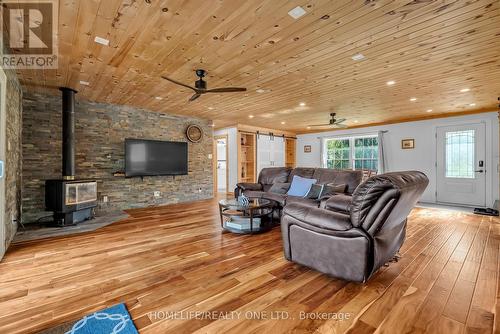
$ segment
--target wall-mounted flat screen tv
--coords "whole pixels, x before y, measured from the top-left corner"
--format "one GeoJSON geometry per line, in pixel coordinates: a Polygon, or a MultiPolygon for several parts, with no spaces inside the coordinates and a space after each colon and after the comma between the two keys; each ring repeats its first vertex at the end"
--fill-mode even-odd
{"type": "Polygon", "coordinates": [[[188,174],[188,144],[185,142],[159,141],[153,140],[125,139],[125,173],[126,177],[143,176],[176,175],[184,175],[188,174]]]}

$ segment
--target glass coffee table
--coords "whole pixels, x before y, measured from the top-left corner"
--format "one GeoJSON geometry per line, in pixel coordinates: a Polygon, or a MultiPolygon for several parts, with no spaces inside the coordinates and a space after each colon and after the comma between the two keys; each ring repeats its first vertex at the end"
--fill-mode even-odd
{"type": "Polygon", "coordinates": [[[249,234],[260,233],[268,231],[274,227],[273,214],[276,207],[276,202],[266,199],[254,198],[249,198],[249,205],[240,204],[237,199],[226,199],[219,201],[219,209],[222,228],[233,233],[244,234],[249,234]]]}

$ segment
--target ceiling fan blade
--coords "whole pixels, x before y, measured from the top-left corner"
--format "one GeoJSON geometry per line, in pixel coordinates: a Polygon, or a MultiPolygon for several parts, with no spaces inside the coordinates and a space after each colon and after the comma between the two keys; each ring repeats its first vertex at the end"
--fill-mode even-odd
{"type": "Polygon", "coordinates": [[[180,82],[165,76],[162,76],[162,78],[176,84],[193,90],[197,93],[198,93],[198,90],[195,88],[180,82]]]}
{"type": "Polygon", "coordinates": [[[200,93],[197,93],[193,94],[189,100],[189,102],[191,102],[199,98],[201,95],[200,93]]]}
{"type": "Polygon", "coordinates": [[[344,122],[347,120],[344,118],[340,119],[339,119],[334,122],[337,124],[339,124],[344,122]]]}
{"type": "Polygon", "coordinates": [[[247,90],[246,88],[234,87],[227,87],[225,88],[219,88],[209,89],[204,92],[209,93],[216,93],[233,92],[242,92],[247,90]]]}

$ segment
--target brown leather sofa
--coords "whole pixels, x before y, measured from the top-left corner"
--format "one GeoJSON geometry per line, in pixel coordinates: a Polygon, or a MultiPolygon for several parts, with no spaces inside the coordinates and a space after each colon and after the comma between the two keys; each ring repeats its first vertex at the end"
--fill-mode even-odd
{"type": "Polygon", "coordinates": [[[234,193],[236,197],[244,193],[247,197],[258,198],[264,198],[273,200],[283,207],[287,204],[294,203],[299,203],[314,207],[320,206],[321,200],[290,196],[286,195],[286,192],[290,186],[293,178],[296,175],[306,178],[316,179],[318,184],[328,184],[328,183],[345,185],[345,194],[351,194],[362,181],[363,175],[363,171],[338,170],[323,168],[302,168],[273,167],[262,169],[258,177],[258,183],[238,183],[234,193]],[[280,185],[282,192],[276,192],[271,189],[275,185],[280,185]]]}
{"type": "Polygon", "coordinates": [[[335,277],[351,281],[364,282],[393,257],[400,248],[405,238],[406,223],[408,215],[423,193],[429,182],[425,174],[415,171],[382,174],[370,178],[356,188],[352,195],[339,194],[328,199],[323,208],[317,208],[297,203],[286,204],[281,221],[281,228],[284,245],[284,252],[286,259],[312,268],[335,277]]]}

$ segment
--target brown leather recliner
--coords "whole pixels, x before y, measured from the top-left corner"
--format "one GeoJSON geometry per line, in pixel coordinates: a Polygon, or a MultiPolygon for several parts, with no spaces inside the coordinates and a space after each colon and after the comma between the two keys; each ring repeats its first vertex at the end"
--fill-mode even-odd
{"type": "Polygon", "coordinates": [[[389,173],[371,177],[359,186],[352,195],[337,195],[330,198],[322,209],[294,203],[285,206],[281,224],[285,258],[289,260],[312,268],[335,277],[351,281],[364,282],[394,256],[404,242],[407,217],[427,187],[429,181],[425,174],[417,171],[389,173]]]}

